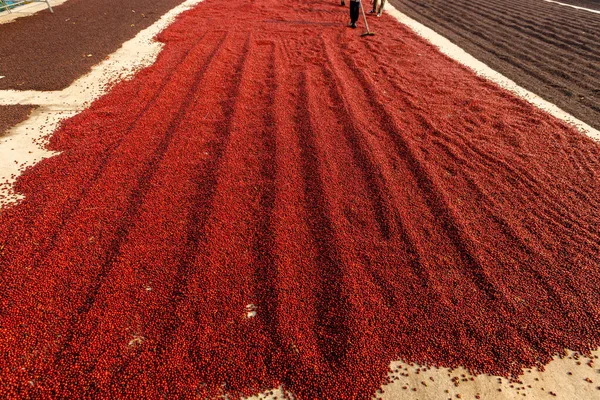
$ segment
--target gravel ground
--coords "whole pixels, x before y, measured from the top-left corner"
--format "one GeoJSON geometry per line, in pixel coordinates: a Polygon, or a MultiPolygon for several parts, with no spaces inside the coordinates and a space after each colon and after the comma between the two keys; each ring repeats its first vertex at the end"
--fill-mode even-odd
{"type": "Polygon", "coordinates": [[[600,129],[600,28],[600,15],[538,0],[505,0],[500,2],[492,0],[471,1],[467,0],[391,0],[392,4],[400,11],[436,31],[458,45],[477,58],[529,90],[552,102],[581,120],[596,128],[600,129]]]}
{"type": "Polygon", "coordinates": [[[53,15],[46,9],[32,16],[18,19],[10,23],[0,25],[0,75],[7,76],[0,80],[0,89],[37,90],[60,90],[68,86],[76,79],[89,71],[91,67],[119,48],[122,43],[135,36],[138,32],[152,24],[164,13],[183,2],[183,0],[71,0],[56,8],[53,15]]]}

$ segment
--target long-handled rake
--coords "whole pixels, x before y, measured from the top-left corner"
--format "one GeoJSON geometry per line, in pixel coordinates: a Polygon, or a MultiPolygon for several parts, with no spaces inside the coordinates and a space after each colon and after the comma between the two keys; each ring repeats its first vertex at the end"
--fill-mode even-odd
{"type": "Polygon", "coordinates": [[[366,28],[366,32],[360,35],[363,36],[374,36],[375,34],[375,33],[370,31],[369,28],[363,6],[362,1],[360,1],[360,6],[362,14],[366,28]]]}

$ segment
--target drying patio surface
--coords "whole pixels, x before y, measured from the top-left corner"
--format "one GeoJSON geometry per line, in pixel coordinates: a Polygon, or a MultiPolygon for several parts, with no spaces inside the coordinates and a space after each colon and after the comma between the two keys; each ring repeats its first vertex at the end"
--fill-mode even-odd
{"type": "Polygon", "coordinates": [[[46,9],[30,17],[20,18],[12,22],[0,25],[0,74],[5,76],[0,82],[0,89],[33,90],[61,90],[86,73],[96,64],[115,51],[126,41],[143,29],[151,25],[170,9],[183,2],[183,0],[129,0],[125,3],[121,0],[70,0],[55,8],[54,15],[46,9]]]}
{"type": "MultiPolygon", "coordinates": [[[[457,44],[478,59],[515,81],[520,85],[548,100],[597,129],[600,125],[600,15],[540,0],[483,0],[475,2],[467,0],[431,0],[426,2],[415,0],[391,0],[390,2],[402,12],[417,20],[457,44]]],[[[566,3],[582,6],[581,1],[566,1],[566,3]]],[[[596,4],[595,8],[600,10],[600,1],[586,1],[596,4]]]]}
{"type": "Polygon", "coordinates": [[[0,397],[144,398],[242,396],[281,386],[301,399],[368,399],[385,383],[390,362],[400,359],[429,366],[464,367],[473,372],[515,377],[527,367],[542,366],[566,348],[588,354],[600,345],[600,145],[579,132],[459,65],[388,16],[371,19],[376,36],[365,38],[347,26],[347,10],[331,1],[208,0],[184,14],[157,38],[166,45],[155,64],[123,82],[52,134],[49,147],[61,153],[26,170],[15,185],[24,200],[0,211],[0,397]]]}

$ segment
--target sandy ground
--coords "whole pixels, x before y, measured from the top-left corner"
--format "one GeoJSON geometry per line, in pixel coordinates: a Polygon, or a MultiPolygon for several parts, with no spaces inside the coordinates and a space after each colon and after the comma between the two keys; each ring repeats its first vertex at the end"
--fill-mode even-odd
{"type": "MultiPolygon", "coordinates": [[[[590,366],[586,357],[574,358],[572,354],[549,363],[544,372],[528,371],[520,378],[522,384],[490,376],[471,377],[466,371],[430,368],[398,362],[391,365],[390,379],[395,382],[383,386],[377,397],[389,399],[405,398],[410,399],[475,398],[505,399],[530,398],[597,399],[600,392],[600,378],[598,364],[590,366]],[[453,376],[458,378],[458,385],[453,384],[453,376]]],[[[0,163],[0,176],[11,181],[25,165],[33,165],[42,158],[53,154],[42,149],[38,145],[46,135],[52,132],[60,121],[78,113],[92,101],[102,94],[107,82],[120,74],[125,78],[138,68],[151,64],[160,49],[159,44],[152,44],[150,39],[172,21],[172,17],[198,1],[189,1],[164,18],[161,23],[124,45],[121,51],[94,69],[91,74],[80,79],[72,86],[62,91],[46,93],[35,92],[25,93],[11,92],[9,97],[2,97],[7,104],[37,104],[41,105],[27,121],[12,129],[7,137],[0,139],[0,160],[8,160],[5,164],[0,163]]],[[[557,116],[572,121],[572,117],[546,103],[533,102],[557,116]]],[[[577,125],[590,136],[598,138],[597,131],[575,120],[577,125]]],[[[514,92],[524,96],[530,101],[534,95],[522,91],[511,83],[514,92]]],[[[449,54],[464,62],[465,57],[454,49],[449,54]]],[[[596,351],[592,357],[597,358],[600,352],[596,351]]],[[[275,398],[276,394],[261,397],[275,398]]],[[[13,195],[8,200],[13,201],[17,198],[13,195]]]]}

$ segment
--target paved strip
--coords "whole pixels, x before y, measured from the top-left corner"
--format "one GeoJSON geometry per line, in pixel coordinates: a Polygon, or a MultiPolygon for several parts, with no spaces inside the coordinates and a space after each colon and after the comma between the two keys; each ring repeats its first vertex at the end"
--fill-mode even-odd
{"type": "Polygon", "coordinates": [[[583,7],[571,4],[564,3],[552,0],[543,0],[550,3],[560,4],[559,5],[570,7],[576,9],[590,12],[598,14],[600,14],[600,10],[597,10],[583,7]]]}
{"type": "MultiPolygon", "coordinates": [[[[82,96],[75,96],[74,89],[83,89],[81,83],[74,82],[70,87],[60,91],[56,91],[6,90],[0,90],[0,105],[6,106],[13,105],[40,105],[45,106],[62,104],[68,107],[81,108],[88,102],[91,96],[86,96],[84,91],[82,96]]],[[[105,79],[103,83],[108,83],[105,79]]],[[[97,92],[102,92],[100,88],[97,92]]]]}

